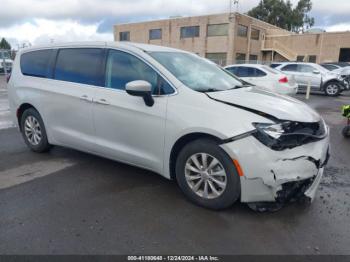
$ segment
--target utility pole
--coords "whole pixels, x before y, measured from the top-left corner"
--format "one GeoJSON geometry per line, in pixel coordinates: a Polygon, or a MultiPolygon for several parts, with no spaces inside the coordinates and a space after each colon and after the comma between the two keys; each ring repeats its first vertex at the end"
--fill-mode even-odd
{"type": "Polygon", "coordinates": [[[229,0],[229,7],[230,9],[229,20],[231,23],[234,19],[236,11],[237,12],[238,12],[239,4],[239,0],[229,0]]]}

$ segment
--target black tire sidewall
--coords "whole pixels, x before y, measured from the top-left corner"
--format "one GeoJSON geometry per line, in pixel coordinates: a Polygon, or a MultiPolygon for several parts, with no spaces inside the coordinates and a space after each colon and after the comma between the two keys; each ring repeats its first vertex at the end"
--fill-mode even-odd
{"type": "Polygon", "coordinates": [[[194,141],[184,147],[178,156],[176,163],[176,179],[181,189],[186,196],[193,202],[198,205],[208,208],[217,210],[227,208],[231,206],[240,196],[240,178],[236,169],[234,166],[233,161],[223,149],[214,141],[206,139],[201,139],[194,141]],[[222,195],[217,198],[213,199],[206,199],[202,198],[192,191],[187,182],[185,176],[185,165],[188,158],[197,153],[206,153],[216,158],[220,161],[224,168],[226,172],[227,176],[227,183],[226,188],[222,195]]]}
{"type": "Polygon", "coordinates": [[[48,151],[50,149],[50,145],[47,138],[47,135],[44,123],[38,111],[33,108],[28,108],[30,109],[25,110],[22,115],[21,118],[21,132],[24,140],[26,144],[32,151],[37,152],[39,153],[48,151]],[[40,127],[42,135],[42,139],[38,145],[32,145],[28,140],[25,134],[24,127],[25,120],[30,116],[34,117],[38,120],[40,127]]]}

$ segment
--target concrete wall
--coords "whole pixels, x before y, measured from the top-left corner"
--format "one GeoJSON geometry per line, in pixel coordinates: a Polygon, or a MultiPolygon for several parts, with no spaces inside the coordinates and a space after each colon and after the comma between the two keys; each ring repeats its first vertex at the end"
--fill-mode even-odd
{"type": "Polygon", "coordinates": [[[229,18],[230,14],[222,14],[203,16],[179,18],[155,21],[116,25],[114,28],[114,40],[119,41],[119,32],[130,32],[130,41],[144,43],[167,46],[182,49],[196,53],[203,57],[208,53],[227,53],[226,64],[234,63],[237,53],[245,53],[247,61],[250,54],[257,55],[259,60],[263,59],[261,50],[262,42],[266,34],[266,30],[274,30],[282,34],[286,31],[279,28],[248,16],[236,13],[234,17],[230,22],[229,18]],[[213,24],[224,24],[229,23],[229,31],[227,36],[207,36],[207,26],[213,24]],[[185,26],[200,26],[200,36],[192,38],[180,38],[180,28],[185,26]],[[162,40],[149,40],[149,29],[162,29],[162,40]],[[238,24],[244,25],[248,27],[248,37],[245,38],[237,36],[237,28],[238,24]],[[260,36],[259,40],[250,39],[251,27],[260,30],[260,36]]]}
{"type": "Polygon", "coordinates": [[[281,43],[288,48],[292,50],[299,56],[304,56],[317,55],[317,63],[330,62],[336,62],[339,60],[340,48],[350,48],[350,32],[337,32],[333,33],[329,33],[311,34],[299,34],[279,36],[270,36],[270,38],[277,40],[281,43]]]}
{"type": "MultiPolygon", "coordinates": [[[[291,51],[295,54],[305,56],[316,55],[318,62],[331,62],[338,61],[339,57],[340,48],[350,48],[350,32],[311,34],[295,34],[259,20],[236,12],[232,20],[229,19],[230,14],[219,14],[203,16],[178,18],[146,22],[116,25],[114,28],[114,39],[119,42],[119,32],[130,31],[130,41],[144,43],[173,47],[193,52],[205,57],[207,53],[227,53],[225,64],[230,64],[235,62],[236,54],[241,53],[246,54],[246,60],[249,60],[249,55],[258,55],[258,60],[271,61],[272,57],[272,50],[266,49],[264,39],[279,41],[279,46],[291,51]],[[211,24],[223,24],[225,23],[229,24],[228,36],[207,36],[207,26],[211,24]],[[200,26],[200,36],[192,38],[180,38],[180,28],[185,26],[200,26]],[[162,39],[158,40],[149,40],[149,29],[162,29],[162,39]],[[241,37],[237,35],[237,28],[239,24],[244,25],[248,27],[248,37],[241,37]],[[260,36],[258,41],[250,38],[252,28],[260,30],[260,36]]],[[[285,57],[277,52],[274,52],[274,61],[286,61],[285,57]]]]}

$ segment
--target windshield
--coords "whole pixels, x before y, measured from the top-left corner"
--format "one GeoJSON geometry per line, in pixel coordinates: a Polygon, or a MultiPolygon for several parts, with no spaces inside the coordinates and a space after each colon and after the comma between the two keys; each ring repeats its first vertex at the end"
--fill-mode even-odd
{"type": "Polygon", "coordinates": [[[194,90],[201,92],[205,92],[222,91],[239,87],[241,87],[245,84],[230,73],[208,60],[200,57],[194,54],[177,52],[151,52],[150,55],[161,64],[186,86],[194,90]]]}

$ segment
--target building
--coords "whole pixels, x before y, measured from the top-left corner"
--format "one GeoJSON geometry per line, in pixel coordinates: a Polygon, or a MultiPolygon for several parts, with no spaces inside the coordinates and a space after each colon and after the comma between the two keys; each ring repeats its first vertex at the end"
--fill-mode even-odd
{"type": "Polygon", "coordinates": [[[114,40],[119,41],[128,41],[167,46],[186,50],[207,58],[221,65],[246,62],[294,61],[327,62],[350,61],[350,32],[327,33],[320,31],[310,31],[304,34],[296,34],[243,14],[238,13],[231,14],[230,13],[191,17],[178,17],[164,20],[114,25],[114,40]]]}

